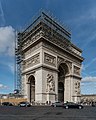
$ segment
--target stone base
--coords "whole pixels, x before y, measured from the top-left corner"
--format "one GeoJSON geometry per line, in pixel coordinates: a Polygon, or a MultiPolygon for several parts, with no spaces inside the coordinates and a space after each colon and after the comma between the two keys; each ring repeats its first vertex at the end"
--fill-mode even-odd
{"type": "Polygon", "coordinates": [[[54,93],[47,93],[46,97],[47,95],[47,102],[46,100],[47,104],[50,104],[56,101],[56,94],[54,93]]]}

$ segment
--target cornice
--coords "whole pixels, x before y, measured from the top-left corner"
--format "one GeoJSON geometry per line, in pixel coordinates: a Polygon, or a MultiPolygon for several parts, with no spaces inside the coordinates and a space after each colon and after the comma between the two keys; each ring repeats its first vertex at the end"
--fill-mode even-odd
{"type": "Polygon", "coordinates": [[[73,74],[69,74],[65,76],[68,77],[72,77],[82,79],[82,77],[78,75],[73,74]]]}

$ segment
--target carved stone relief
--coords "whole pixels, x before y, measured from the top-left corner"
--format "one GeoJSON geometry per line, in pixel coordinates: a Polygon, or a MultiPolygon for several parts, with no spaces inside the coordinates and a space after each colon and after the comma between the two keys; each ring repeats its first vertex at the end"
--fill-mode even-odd
{"type": "Polygon", "coordinates": [[[26,42],[24,42],[23,46],[23,50],[29,46],[30,45],[34,43],[32,42],[35,42],[38,38],[42,36],[43,31],[39,31],[38,33],[33,36],[31,36],[28,38],[26,38],[26,42]]]}
{"type": "MultiPolygon", "coordinates": [[[[74,56],[67,55],[69,54],[56,48],[49,45],[49,44],[45,43],[41,44],[48,49],[52,51],[53,51],[59,55],[63,56],[63,55],[72,61],[78,64],[78,65],[81,65],[81,63],[77,59],[74,59],[74,56]]],[[[62,58],[61,57],[60,58],[58,57],[58,64],[60,59],[61,60],[62,58]]],[[[64,59],[63,60],[64,60],[64,59]]]]}
{"type": "Polygon", "coordinates": [[[81,52],[80,52],[71,46],[70,45],[69,50],[70,50],[80,56],[81,56],[81,52]]]}
{"type": "Polygon", "coordinates": [[[48,54],[49,53],[44,53],[44,63],[54,66],[56,66],[56,57],[53,56],[48,54]]]}
{"type": "MultiPolygon", "coordinates": [[[[55,44],[63,48],[64,49],[68,49],[69,43],[68,39],[67,41],[65,37],[59,34],[55,31],[53,29],[53,33],[51,28],[50,31],[46,29],[45,31],[44,29],[44,35],[43,36],[47,38],[49,39],[47,40],[49,40],[55,44]],[[53,38],[53,36],[54,36],[54,37],[53,38]]],[[[46,27],[47,27],[47,26],[46,25],[46,27]]],[[[48,29],[49,29],[49,28],[48,27],[48,29]]]]}
{"type": "Polygon", "coordinates": [[[63,58],[59,57],[57,59],[57,65],[59,66],[61,62],[62,64],[65,60],[63,58]]]}
{"type": "Polygon", "coordinates": [[[72,63],[71,62],[60,57],[58,57],[57,60],[58,67],[61,63],[66,63],[68,66],[70,70],[69,69],[70,73],[72,69],[72,63]]]}
{"type": "Polygon", "coordinates": [[[51,32],[52,30],[49,31],[49,27],[47,31],[47,29],[43,31],[45,32],[44,33],[43,36],[48,39],[48,40],[54,44],[55,44],[62,48],[63,49],[68,51],[76,55],[81,56],[81,52],[79,50],[72,46],[71,42],[66,39],[67,37],[68,36],[64,37],[64,35],[62,36],[57,33],[55,33],[57,32],[53,30],[53,32],[51,32]]]}
{"type": "Polygon", "coordinates": [[[66,62],[69,67],[71,73],[72,71],[72,63],[70,61],[66,61],[66,62]]]}
{"type": "Polygon", "coordinates": [[[75,82],[75,93],[79,95],[80,93],[80,82],[76,81],[78,82],[75,82]]]}
{"type": "Polygon", "coordinates": [[[25,58],[30,55],[31,55],[32,52],[36,50],[40,47],[41,47],[42,43],[40,43],[35,46],[31,48],[26,52],[25,51],[24,57],[25,55],[25,58]]]}
{"type": "Polygon", "coordinates": [[[79,75],[80,75],[80,68],[79,68],[76,66],[74,66],[74,74],[79,75]]]}
{"type": "Polygon", "coordinates": [[[48,74],[47,77],[47,87],[46,91],[49,92],[54,92],[55,90],[55,83],[54,78],[52,74],[48,74]]]}
{"type": "Polygon", "coordinates": [[[37,54],[24,61],[23,62],[23,69],[25,69],[37,64],[40,63],[40,53],[37,54]]]}

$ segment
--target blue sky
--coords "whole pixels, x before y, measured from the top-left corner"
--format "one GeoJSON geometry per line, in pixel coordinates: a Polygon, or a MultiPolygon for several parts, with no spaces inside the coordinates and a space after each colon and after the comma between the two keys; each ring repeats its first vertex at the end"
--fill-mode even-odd
{"type": "Polygon", "coordinates": [[[96,0],[0,0],[0,93],[6,93],[13,92],[14,88],[14,49],[15,31],[18,31],[23,29],[32,22],[31,21],[34,15],[38,15],[37,14],[40,9],[43,9],[48,12],[52,14],[60,23],[65,24],[71,29],[72,33],[72,37],[71,41],[77,46],[83,50],[83,51],[82,55],[85,59],[82,65],[82,74],[81,93],[84,94],[96,94],[96,0]]]}

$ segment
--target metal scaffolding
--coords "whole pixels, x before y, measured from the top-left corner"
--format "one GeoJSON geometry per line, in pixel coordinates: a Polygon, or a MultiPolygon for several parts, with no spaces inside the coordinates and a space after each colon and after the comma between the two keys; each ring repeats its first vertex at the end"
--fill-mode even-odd
{"type": "MultiPolygon", "coordinates": [[[[33,42],[28,41],[28,39],[27,38],[35,36],[38,32],[39,30],[39,32],[42,31],[43,36],[50,37],[50,39],[53,35],[55,39],[58,39],[58,38],[55,37],[59,37],[60,41],[61,40],[67,43],[67,42],[69,43],[71,39],[71,34],[69,30],[63,27],[57,22],[56,21],[56,20],[44,12],[42,10],[39,15],[35,17],[35,21],[33,18],[33,22],[22,32],[20,32],[16,35],[18,36],[15,44],[16,44],[15,48],[16,62],[16,74],[17,72],[16,76],[17,74],[16,79],[15,88],[19,90],[22,94],[21,89],[22,91],[22,81],[21,79],[22,75],[22,71],[23,57],[24,57],[23,55],[24,45],[27,49],[27,43],[30,44],[27,42],[31,42],[29,43],[33,42]],[[48,32],[45,32],[46,31],[48,32]]],[[[60,45],[62,43],[61,41],[60,45]]],[[[50,42],[52,42],[51,40],[50,42]]]]}
{"type": "Polygon", "coordinates": [[[22,48],[21,41],[20,34],[19,32],[16,36],[15,47],[15,62],[16,60],[15,64],[16,62],[15,69],[15,90],[19,90],[19,93],[21,93],[21,88],[22,84],[21,79],[21,69],[22,55],[22,48]],[[18,37],[17,38],[17,36],[18,36],[18,37]]]}

